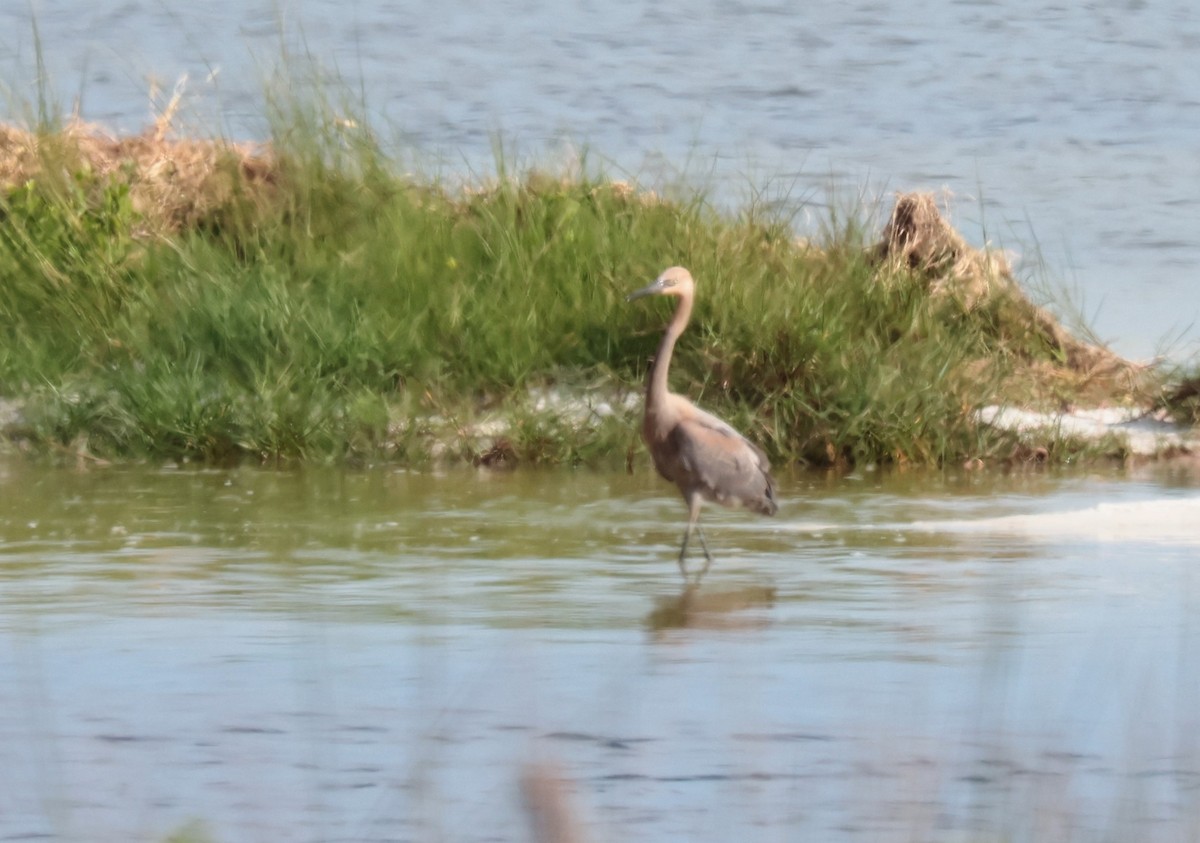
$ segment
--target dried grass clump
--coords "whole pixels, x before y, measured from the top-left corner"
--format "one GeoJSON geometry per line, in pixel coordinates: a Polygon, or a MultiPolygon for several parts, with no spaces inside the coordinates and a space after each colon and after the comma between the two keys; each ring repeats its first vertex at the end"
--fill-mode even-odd
{"type": "Polygon", "coordinates": [[[570,788],[564,775],[557,765],[549,762],[539,762],[528,766],[521,775],[520,784],[524,804],[531,828],[534,843],[584,843],[588,839],[571,799],[570,788]]]}
{"type": "Polygon", "coordinates": [[[924,193],[898,194],[890,219],[883,232],[883,239],[876,249],[876,258],[903,266],[928,278],[931,294],[955,296],[969,310],[998,292],[1009,293],[1015,289],[1010,266],[1004,255],[992,250],[979,250],[972,247],[942,218],[933,195],[924,193]]]}
{"type": "Polygon", "coordinates": [[[1002,317],[999,327],[1002,337],[1014,340],[1012,347],[1018,350],[1040,346],[1048,353],[1039,360],[1030,358],[1024,376],[1034,376],[1042,385],[1113,394],[1126,394],[1142,389],[1147,367],[1126,360],[1101,345],[1085,342],[1072,335],[1049,311],[1032,303],[1021,291],[1005,255],[991,249],[973,249],[943,217],[933,196],[927,193],[899,194],[880,243],[873,249],[876,260],[888,262],[926,277],[930,294],[952,296],[967,312],[991,304],[1002,317]]]}
{"type": "Polygon", "coordinates": [[[1200,425],[1200,374],[1183,378],[1180,382],[1167,389],[1165,393],[1160,400],[1159,406],[1167,410],[1178,422],[1194,425],[1200,425]]]}
{"type": "Polygon", "coordinates": [[[141,134],[116,138],[97,126],[74,118],[54,133],[30,131],[19,127],[0,125],[0,191],[7,192],[30,181],[63,182],[82,178],[100,184],[126,184],[134,210],[140,215],[146,233],[161,234],[172,233],[203,224],[240,197],[258,199],[278,181],[278,165],[270,149],[262,145],[219,140],[172,138],[167,114],[141,134]]]}

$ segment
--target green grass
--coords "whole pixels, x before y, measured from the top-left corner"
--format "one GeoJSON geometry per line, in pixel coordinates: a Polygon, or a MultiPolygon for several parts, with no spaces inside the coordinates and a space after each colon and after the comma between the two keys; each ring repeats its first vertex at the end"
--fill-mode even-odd
{"type": "MultiPolygon", "coordinates": [[[[497,442],[470,432],[480,418],[502,416],[510,426],[500,443],[518,461],[586,463],[626,458],[636,427],[626,413],[586,426],[531,408],[530,387],[585,383],[616,393],[639,388],[669,311],[663,301],[626,306],[622,297],[672,263],[687,265],[698,280],[698,308],[674,358],[672,387],[733,422],[777,458],[818,464],[875,463],[934,464],[1003,455],[1012,438],[975,423],[974,409],[1000,399],[1014,366],[1047,355],[1034,338],[1016,339],[1003,326],[1002,302],[966,312],[949,297],[930,297],[919,274],[875,266],[868,257],[870,207],[832,215],[812,242],[798,241],[789,221],[796,207],[719,214],[699,191],[668,200],[629,190],[586,164],[566,173],[510,172],[463,190],[446,189],[435,177],[409,174],[364,132],[332,129],[328,103],[290,104],[274,118],[277,177],[268,198],[235,194],[190,227],[169,237],[149,236],[125,185],[83,173],[18,185],[0,200],[0,395],[24,400],[24,435],[43,447],[87,450],[104,457],[383,459],[420,463],[438,457],[477,460],[497,442]]],[[[69,171],[69,153],[46,171],[69,171]]]]}

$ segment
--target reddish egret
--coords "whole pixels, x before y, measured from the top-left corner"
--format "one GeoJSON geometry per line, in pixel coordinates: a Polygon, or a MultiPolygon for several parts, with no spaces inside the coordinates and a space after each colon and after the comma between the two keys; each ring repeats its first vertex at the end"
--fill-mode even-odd
{"type": "Polygon", "coordinates": [[[685,558],[693,530],[698,532],[706,560],[697,580],[709,569],[712,559],[698,521],[703,500],[713,501],[729,507],[744,507],[765,515],[773,515],[777,511],[774,484],[769,472],[769,463],[764,453],[724,421],[698,408],[687,399],[668,391],[668,370],[675,343],[687,325],[693,307],[695,283],[689,272],[681,267],[671,267],[663,272],[652,284],[627,296],[627,301],[651,295],[673,296],[679,299],[674,315],[666,329],[652,367],[646,394],[642,434],[659,474],[677,485],[688,507],[688,519],[677,562],[686,580],[688,575],[685,558]]]}

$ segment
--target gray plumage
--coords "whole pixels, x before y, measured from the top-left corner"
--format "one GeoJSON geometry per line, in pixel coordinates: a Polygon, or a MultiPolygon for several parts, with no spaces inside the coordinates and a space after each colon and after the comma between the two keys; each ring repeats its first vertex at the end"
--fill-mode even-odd
{"type": "Polygon", "coordinates": [[[744,507],[765,515],[774,515],[778,508],[768,460],[763,452],[724,421],[698,408],[687,399],[668,390],[668,370],[675,343],[688,323],[694,301],[695,283],[689,272],[681,267],[671,267],[663,272],[652,284],[629,295],[627,300],[653,295],[675,296],[680,301],[661,341],[650,375],[646,395],[642,434],[659,474],[677,485],[688,507],[688,519],[678,559],[681,571],[687,576],[685,558],[692,531],[698,531],[706,562],[697,579],[706,572],[712,561],[703,533],[697,526],[702,503],[707,500],[731,507],[744,507]]]}

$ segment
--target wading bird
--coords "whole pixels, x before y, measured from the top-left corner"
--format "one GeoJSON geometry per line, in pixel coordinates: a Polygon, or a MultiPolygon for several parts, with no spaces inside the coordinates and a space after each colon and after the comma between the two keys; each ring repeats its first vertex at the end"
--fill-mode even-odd
{"type": "Polygon", "coordinates": [[[777,510],[774,483],[769,472],[769,463],[764,453],[724,421],[698,408],[687,399],[668,390],[668,371],[675,344],[689,322],[694,300],[695,283],[689,272],[681,267],[672,267],[665,270],[652,284],[627,296],[628,301],[651,295],[673,296],[679,299],[674,315],[666,329],[650,372],[646,394],[642,434],[659,475],[677,485],[688,507],[688,519],[677,562],[686,580],[688,575],[685,557],[693,531],[698,532],[706,560],[697,580],[709,569],[712,559],[698,521],[703,500],[712,501],[730,507],[744,507],[765,515],[774,515],[777,510]]]}

